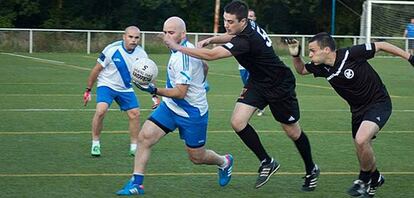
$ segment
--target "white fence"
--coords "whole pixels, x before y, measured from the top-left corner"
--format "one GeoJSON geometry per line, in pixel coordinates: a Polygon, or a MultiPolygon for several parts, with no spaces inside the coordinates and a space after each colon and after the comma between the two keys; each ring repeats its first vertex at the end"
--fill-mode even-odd
{"type": "MultiPolygon", "coordinates": [[[[114,41],[122,38],[123,31],[107,30],[86,30],[64,29],[32,29],[10,28],[0,28],[0,51],[7,52],[27,52],[31,53],[36,52],[84,52],[88,54],[100,52],[106,45],[114,41]]],[[[151,53],[164,53],[168,52],[161,41],[157,36],[161,32],[149,31],[142,31],[141,46],[151,53]]],[[[281,40],[286,37],[293,37],[301,41],[302,46],[305,46],[307,40],[314,35],[271,34],[268,35],[274,44],[274,47],[277,52],[286,53],[286,48],[281,40]]],[[[345,47],[359,43],[363,43],[365,38],[360,36],[334,35],[339,47],[345,47]]],[[[408,49],[408,39],[403,37],[372,37],[371,40],[386,40],[406,50],[408,49]]],[[[216,34],[212,33],[187,33],[188,39],[194,43],[216,34]]],[[[302,55],[306,54],[307,48],[302,48],[302,55]]]]}

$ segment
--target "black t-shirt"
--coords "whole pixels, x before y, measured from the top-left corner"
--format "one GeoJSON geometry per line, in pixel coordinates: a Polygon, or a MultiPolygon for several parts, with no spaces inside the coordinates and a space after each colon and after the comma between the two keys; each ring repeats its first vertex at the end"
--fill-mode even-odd
{"type": "Polygon", "coordinates": [[[316,77],[325,77],[338,94],[347,101],[351,108],[351,112],[357,112],[364,109],[371,104],[384,101],[390,98],[385,87],[379,76],[369,63],[366,60],[373,58],[375,54],[375,43],[358,45],[348,48],[344,48],[336,50],[336,58],[333,67],[331,66],[322,64],[316,65],[312,62],[305,64],[306,69],[316,77]]]}
{"type": "Polygon", "coordinates": [[[250,21],[243,31],[239,34],[232,38],[230,42],[226,43],[223,47],[229,50],[239,63],[241,65],[249,72],[249,77],[247,85],[252,84],[264,88],[272,87],[278,85],[287,77],[292,77],[293,75],[290,70],[279,58],[275,53],[272,46],[272,42],[264,30],[259,27],[256,23],[250,20],[250,21]]]}

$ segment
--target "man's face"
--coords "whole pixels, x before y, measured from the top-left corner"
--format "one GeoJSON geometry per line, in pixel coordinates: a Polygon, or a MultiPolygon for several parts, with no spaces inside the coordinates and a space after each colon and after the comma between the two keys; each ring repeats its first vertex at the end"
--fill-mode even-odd
{"type": "Polygon", "coordinates": [[[326,57],[329,51],[327,47],[326,47],[323,49],[321,49],[317,42],[318,41],[314,41],[309,43],[309,58],[311,58],[311,61],[317,65],[322,64],[320,63],[325,63],[326,57]]]}
{"type": "Polygon", "coordinates": [[[245,18],[240,21],[236,18],[236,15],[230,14],[225,12],[223,16],[224,22],[224,26],[226,30],[229,35],[235,35],[239,34],[243,30],[246,25],[246,20],[245,18]]]}
{"type": "Polygon", "coordinates": [[[254,11],[250,10],[248,13],[248,19],[255,21],[256,21],[256,16],[254,11]]]}
{"type": "Polygon", "coordinates": [[[138,44],[140,40],[140,31],[136,29],[130,29],[132,30],[128,30],[123,36],[124,43],[125,47],[128,51],[131,51],[135,49],[135,48],[138,44]]]}
{"type": "Polygon", "coordinates": [[[411,23],[414,24],[414,17],[412,20],[411,18],[411,23]]]}
{"type": "Polygon", "coordinates": [[[164,25],[163,30],[165,38],[166,37],[168,37],[175,41],[178,44],[182,42],[182,41],[185,37],[185,33],[181,30],[179,30],[178,25],[177,26],[174,22],[170,22],[165,24],[164,25]]]}

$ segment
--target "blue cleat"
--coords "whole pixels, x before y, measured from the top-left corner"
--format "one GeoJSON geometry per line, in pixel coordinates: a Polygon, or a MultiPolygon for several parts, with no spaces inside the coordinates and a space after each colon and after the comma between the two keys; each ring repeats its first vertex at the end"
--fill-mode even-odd
{"type": "Polygon", "coordinates": [[[138,185],[133,183],[133,179],[130,179],[123,187],[121,190],[117,191],[117,193],[116,194],[120,196],[124,196],[139,195],[143,195],[144,193],[144,186],[142,185],[138,185]]]}
{"type": "Polygon", "coordinates": [[[233,165],[233,158],[231,154],[226,154],[225,156],[229,163],[227,167],[223,168],[224,169],[220,168],[218,169],[219,179],[219,185],[221,186],[225,186],[230,182],[231,178],[232,171],[233,165]]]}

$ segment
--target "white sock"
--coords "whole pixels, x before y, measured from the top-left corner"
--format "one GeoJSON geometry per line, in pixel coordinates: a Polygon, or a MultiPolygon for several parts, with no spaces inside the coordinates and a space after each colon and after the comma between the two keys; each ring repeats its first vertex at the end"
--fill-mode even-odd
{"type": "Polygon", "coordinates": [[[136,150],[137,146],[137,144],[130,144],[130,150],[136,150]]]}
{"type": "Polygon", "coordinates": [[[225,156],[221,156],[223,159],[224,163],[223,164],[218,167],[222,169],[223,169],[227,167],[229,163],[229,162],[225,156]]]}
{"type": "Polygon", "coordinates": [[[100,146],[100,141],[98,140],[92,140],[92,146],[100,146]]]}

